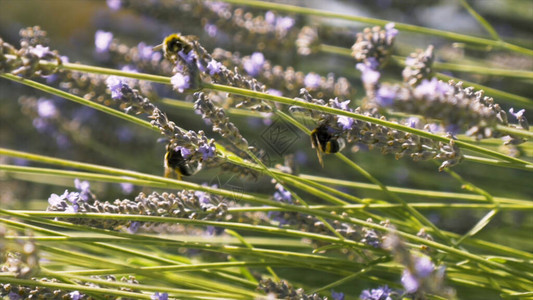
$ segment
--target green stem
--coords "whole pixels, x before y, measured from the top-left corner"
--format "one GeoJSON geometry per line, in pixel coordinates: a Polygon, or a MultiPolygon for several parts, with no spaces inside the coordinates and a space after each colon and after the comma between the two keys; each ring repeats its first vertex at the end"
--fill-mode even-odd
{"type": "MultiPolygon", "coordinates": [[[[516,78],[525,79],[533,79],[533,72],[525,70],[518,70],[502,69],[471,65],[467,64],[458,64],[438,62],[433,62],[432,69],[439,70],[454,71],[458,72],[497,76],[516,78]]],[[[404,57],[393,56],[396,61],[405,61],[404,57]]]]}
{"type": "MultiPolygon", "coordinates": [[[[97,177],[106,175],[98,174],[83,173],[79,175],[91,174],[94,179],[110,182],[128,182],[136,184],[164,188],[179,189],[184,188],[176,184],[177,180],[131,171],[91,164],[55,158],[2,148],[0,146],[0,155],[5,155],[38,162],[92,171],[125,177],[97,177]]],[[[460,193],[443,192],[427,190],[420,190],[396,187],[387,186],[388,189],[395,193],[418,196],[438,198],[457,199],[461,199],[471,201],[483,201],[482,197],[475,195],[460,193]]],[[[326,178],[312,175],[300,174],[299,177],[279,172],[281,176],[289,177],[294,179],[300,177],[305,180],[310,180],[340,186],[344,186],[359,189],[379,190],[383,188],[376,185],[338,179],[326,178]]],[[[499,197],[493,197],[497,201],[512,204],[520,205],[528,202],[527,200],[499,197]]],[[[28,167],[5,165],[7,169],[14,172],[18,171],[25,172],[29,172],[28,167]]],[[[78,174],[68,170],[66,174],[57,174],[71,177],[78,176],[78,174]]],[[[355,198],[350,198],[358,202],[363,203],[355,198]]],[[[188,184],[185,188],[191,188],[188,184]]]]}
{"type": "MultiPolygon", "coordinates": [[[[533,282],[533,275],[519,272],[508,266],[452,247],[411,234],[399,231],[392,228],[361,220],[349,217],[332,214],[320,211],[314,211],[308,208],[285,205],[281,203],[275,206],[285,206],[289,210],[322,217],[374,229],[383,232],[396,234],[402,238],[412,242],[426,245],[435,249],[443,251],[497,270],[501,270],[513,275],[522,277],[533,282]]],[[[349,247],[366,248],[381,252],[374,248],[351,240],[341,240],[336,237],[326,236],[312,233],[274,227],[240,223],[222,222],[199,220],[176,218],[130,215],[113,215],[112,218],[118,220],[122,220],[146,222],[165,222],[214,226],[236,229],[257,231],[276,232],[276,234],[300,237],[306,237],[327,242],[342,244],[349,247]]],[[[48,213],[52,216],[68,218],[85,218],[108,219],[112,216],[101,214],[89,213],[85,214],[57,213],[48,213]]],[[[105,233],[137,239],[141,239],[146,242],[151,241],[161,241],[173,244],[183,244],[183,242],[169,240],[141,235],[129,235],[105,231],[101,231],[105,233]]],[[[20,218],[31,220],[38,222],[43,222],[37,218],[0,209],[1,214],[16,216],[20,218]]],[[[308,256],[308,260],[312,258],[324,260],[331,260],[331,258],[311,256],[300,254],[300,256],[308,256]]],[[[46,222],[52,224],[63,224],[68,225],[68,223],[48,220],[46,222]]],[[[187,243],[186,245],[204,248],[206,247],[196,244],[191,244],[187,243]]],[[[84,226],[70,225],[68,227],[77,228],[85,228],[84,226]]],[[[263,253],[268,253],[268,250],[263,250],[263,253]]],[[[280,255],[279,251],[273,251],[278,253],[275,255],[280,255]]],[[[241,251],[246,250],[250,249],[241,249],[241,251]]]]}
{"type": "MultiPolygon", "coordinates": [[[[300,101],[290,98],[272,95],[264,93],[223,85],[210,83],[201,83],[204,88],[240,95],[253,98],[259,98],[285,104],[303,107],[314,110],[353,118],[358,120],[365,121],[375,124],[384,126],[406,132],[437,141],[450,143],[451,139],[424,131],[395,123],[355,113],[326,106],[323,106],[312,103],[300,101]]],[[[454,140],[455,144],[463,148],[492,157],[501,159],[508,162],[518,164],[522,166],[526,169],[533,170],[533,163],[525,161],[467,143],[458,140],[454,140]]]]}
{"type": "Polygon", "coordinates": [[[529,131],[524,129],[520,129],[502,125],[496,125],[496,129],[501,132],[515,136],[516,136],[529,139],[533,139],[533,131],[529,131]]]}
{"type": "Polygon", "coordinates": [[[480,15],[470,6],[466,0],[459,0],[459,1],[464,8],[484,27],[494,40],[500,41],[501,39],[498,34],[489,22],[487,21],[480,15]]]}
{"type": "MultiPolygon", "coordinates": [[[[370,203],[368,204],[348,204],[340,206],[324,205],[310,205],[309,208],[314,210],[333,211],[339,211],[341,212],[350,209],[360,210],[365,209],[397,209],[402,207],[402,204],[376,203],[370,203]]],[[[409,206],[419,209],[493,209],[498,206],[496,204],[461,203],[433,203],[421,202],[419,203],[409,203],[409,206]]],[[[241,207],[229,208],[228,211],[233,213],[250,212],[256,212],[260,211],[264,212],[273,211],[284,211],[283,209],[275,207],[263,206],[258,207],[241,207]]],[[[504,210],[522,210],[526,211],[533,210],[533,204],[525,204],[521,205],[513,204],[500,204],[498,207],[504,210]]],[[[31,214],[31,211],[19,211],[19,212],[31,214]]]]}
{"type": "Polygon", "coordinates": [[[141,126],[153,130],[157,131],[159,130],[148,122],[133,116],[124,113],[111,108],[89,100],[80,97],[63,91],[35,81],[24,78],[9,73],[0,74],[1,78],[2,77],[40,90],[72,101],[101,111],[118,118],[123,119],[141,126]]]}
{"type": "Polygon", "coordinates": [[[174,272],[193,271],[214,270],[227,268],[260,266],[261,267],[271,265],[277,265],[277,263],[237,261],[239,262],[226,262],[206,263],[202,263],[187,265],[175,265],[155,266],[128,268],[114,268],[90,270],[76,270],[56,272],[60,274],[79,275],[94,275],[117,274],[122,274],[135,273],[141,270],[154,272],[174,272]]]}
{"type": "MultiPolygon", "coordinates": [[[[435,198],[454,199],[458,199],[472,201],[486,201],[483,196],[461,193],[445,192],[429,190],[421,190],[406,188],[391,186],[387,186],[387,189],[393,192],[398,193],[415,196],[435,198]]],[[[319,176],[304,174],[298,175],[302,178],[333,185],[349,187],[356,189],[378,190],[382,189],[379,186],[372,184],[358,182],[339,179],[321,177],[319,176]]],[[[523,199],[518,199],[502,197],[493,197],[496,202],[520,205],[525,205],[529,204],[529,200],[523,199]]]]}
{"type": "MultiPolygon", "coordinates": [[[[277,96],[259,92],[228,86],[210,83],[202,83],[203,88],[211,89],[240,95],[255,98],[259,98],[289,105],[301,106],[323,112],[345,116],[364,121],[411,133],[434,140],[449,143],[451,139],[420,130],[387,121],[333,108],[300,101],[285,97],[277,96]]],[[[507,161],[528,170],[533,170],[533,164],[519,159],[502,154],[497,152],[456,140],[455,144],[463,148],[507,161]]],[[[106,72],[106,74],[120,74],[123,76],[130,76],[137,79],[151,80],[159,83],[170,84],[170,77],[159,76],[141,73],[135,73],[119,71],[112,69],[85,66],[84,71],[89,72],[106,72]]],[[[82,100],[85,102],[87,100],[33,81],[9,74],[1,74],[0,76],[32,86],[45,91],[52,92],[77,102],[82,100]]],[[[102,106],[111,112],[110,113],[152,129],[158,130],[146,122],[122,113],[124,115],[117,115],[121,112],[102,106]]],[[[95,108],[98,105],[94,102],[91,107],[95,108]]],[[[63,67],[67,68],[71,64],[65,64],[63,67]]]]}
{"type": "MultiPolygon", "coordinates": [[[[477,73],[485,75],[492,75],[516,77],[529,79],[533,77],[533,72],[522,70],[507,70],[487,68],[482,67],[434,62],[433,66],[435,70],[453,70],[461,72],[466,72],[477,73]]],[[[471,82],[466,81],[459,78],[446,75],[442,73],[436,73],[435,76],[440,79],[447,81],[450,80],[461,81],[466,85],[485,91],[489,95],[503,99],[510,103],[528,108],[533,108],[533,101],[529,98],[510,93],[471,82]]],[[[351,49],[323,44],[319,46],[321,51],[343,56],[351,57],[351,49]]],[[[397,56],[391,56],[391,62],[399,66],[405,66],[405,57],[397,56]]]]}
{"type": "MultiPolygon", "coordinates": [[[[373,18],[349,15],[340,13],[329,12],[324,10],[302,7],[284,4],[253,0],[221,0],[224,2],[266,9],[270,9],[280,11],[291,13],[317,16],[352,21],[376,25],[383,26],[391,22],[390,21],[373,18]]],[[[533,56],[533,50],[525,48],[512,44],[498,40],[493,40],[451,32],[434,29],[418,26],[402,23],[395,22],[395,28],[406,31],[425,34],[442,37],[456,41],[491,46],[533,56]]]]}
{"type": "MultiPolygon", "coordinates": [[[[2,283],[9,283],[14,285],[31,286],[37,286],[51,288],[55,290],[80,291],[78,292],[89,293],[99,295],[110,295],[126,297],[137,299],[151,299],[150,295],[138,293],[122,291],[114,289],[105,288],[99,287],[91,287],[83,285],[67,284],[63,283],[51,282],[47,282],[34,280],[13,278],[6,277],[2,277],[2,283]]],[[[164,292],[167,290],[158,286],[156,291],[164,292]]],[[[106,285],[110,285],[108,280],[103,282],[106,285]]],[[[133,288],[137,289],[142,286],[136,286],[133,288]]],[[[120,282],[124,285],[126,283],[120,282]]],[[[209,294],[215,294],[214,292],[209,294]]],[[[195,291],[190,291],[193,293],[195,291]]]]}
{"type": "MultiPolygon", "coordinates": [[[[102,241],[110,238],[99,236],[95,238],[96,244],[99,247],[116,251],[120,253],[137,256],[152,260],[169,264],[176,264],[181,262],[160,257],[154,257],[154,255],[145,253],[138,250],[129,249],[124,247],[120,247],[102,242],[102,241]]],[[[1,222],[20,228],[30,229],[35,232],[43,233],[43,234],[63,237],[67,238],[71,241],[75,240],[77,236],[75,236],[61,232],[55,231],[32,225],[22,223],[17,221],[4,219],[0,219],[1,222]]],[[[228,279],[236,283],[243,284],[247,283],[241,280],[236,280],[227,276],[224,274],[216,272],[211,274],[221,278],[228,279]]],[[[195,276],[189,275],[191,281],[199,282],[204,280],[202,278],[195,276]]],[[[103,260],[98,257],[90,257],[84,262],[103,260]]],[[[74,255],[77,260],[80,257],[88,255],[77,253],[74,255]]],[[[114,263],[106,259],[103,263],[107,266],[114,263]]],[[[11,212],[18,216],[25,215],[25,213],[15,212],[11,212]]],[[[61,251],[66,252],[62,249],[57,249],[54,251],[61,251]]],[[[116,241],[116,237],[109,240],[112,241],[116,241]]],[[[15,241],[18,237],[14,237],[15,241]]],[[[44,249],[42,245],[40,249],[44,249]]],[[[50,250],[49,246],[47,249],[50,250]]],[[[230,287],[225,290],[232,288],[230,287]]]]}

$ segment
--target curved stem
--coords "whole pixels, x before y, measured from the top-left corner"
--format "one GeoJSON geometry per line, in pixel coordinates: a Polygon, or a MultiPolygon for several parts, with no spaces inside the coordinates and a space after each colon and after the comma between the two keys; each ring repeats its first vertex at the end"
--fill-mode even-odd
{"type": "Polygon", "coordinates": [[[491,36],[494,40],[501,40],[500,36],[498,34],[489,22],[486,20],[480,15],[470,6],[466,0],[459,0],[459,1],[464,8],[480,23],[491,36]]]}
{"type": "MultiPolygon", "coordinates": [[[[264,93],[223,85],[210,83],[202,83],[203,88],[226,92],[254,98],[259,98],[285,104],[303,107],[310,109],[328,113],[350,117],[354,119],[365,121],[410,133],[430,139],[447,143],[450,143],[451,139],[437,135],[421,130],[391,122],[367,116],[330,107],[307,102],[300,101],[290,98],[272,95],[264,93]]],[[[533,170],[533,163],[525,161],[467,143],[458,140],[454,140],[455,144],[462,148],[483,154],[509,162],[521,165],[526,169],[533,170]]]]}
{"type": "MultiPolygon", "coordinates": [[[[248,6],[299,14],[310,15],[339,19],[383,26],[391,21],[373,18],[349,15],[346,14],[330,12],[322,10],[296,6],[284,4],[253,0],[221,0],[224,2],[248,6]]],[[[516,52],[527,55],[533,56],[533,50],[499,40],[494,40],[457,33],[440,30],[408,24],[395,22],[395,28],[410,32],[419,33],[442,37],[456,41],[484,45],[516,52]]]]}
{"type": "MultiPolygon", "coordinates": [[[[306,108],[333,114],[345,116],[364,121],[411,133],[437,141],[449,143],[450,139],[421,130],[391,122],[342,110],[300,101],[289,98],[229,86],[204,82],[201,87],[240,95],[255,98],[259,98],[289,105],[301,106],[306,108]]],[[[464,142],[455,140],[455,144],[463,148],[512,163],[517,166],[527,170],[533,170],[533,164],[522,160],[464,142]]],[[[110,69],[86,66],[83,71],[90,72],[103,73],[111,75],[128,76],[138,79],[149,80],[165,84],[170,84],[170,77],[152,75],[150,74],[126,72],[110,69]]],[[[67,93],[27,79],[22,79],[11,74],[0,74],[0,76],[9,79],[23,83],[47,91],[55,91],[58,95],[67,96],[78,99],[77,101],[82,98],[67,93]]],[[[70,64],[65,64],[63,67],[67,68],[70,64]]]]}

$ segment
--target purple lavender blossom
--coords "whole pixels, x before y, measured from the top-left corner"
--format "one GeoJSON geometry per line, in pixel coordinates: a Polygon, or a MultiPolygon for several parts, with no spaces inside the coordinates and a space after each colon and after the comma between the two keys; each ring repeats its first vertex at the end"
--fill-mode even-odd
{"type": "Polygon", "coordinates": [[[369,290],[363,290],[359,297],[362,300],[392,300],[391,296],[389,295],[393,292],[392,291],[387,285],[375,289],[369,290]]]}
{"type": "MultiPolygon", "coordinates": [[[[287,203],[291,204],[293,203],[292,196],[289,191],[285,190],[282,185],[278,184],[276,186],[276,191],[273,196],[274,200],[275,200],[282,203],[287,203]]],[[[279,222],[280,227],[284,225],[289,223],[290,220],[285,217],[284,213],[277,211],[270,211],[267,215],[269,219],[279,222]]]]}
{"type": "Polygon", "coordinates": [[[215,155],[216,147],[208,144],[204,144],[199,147],[198,152],[202,153],[203,157],[203,160],[207,160],[209,158],[214,156],[215,155]]]}
{"type": "Polygon", "coordinates": [[[18,293],[11,291],[8,295],[8,299],[13,300],[21,300],[22,298],[18,293]]]}
{"type": "Polygon", "coordinates": [[[106,83],[111,92],[111,95],[112,99],[120,99],[122,96],[122,88],[123,84],[122,79],[116,76],[111,76],[106,79],[106,83]]]}
{"type": "Polygon", "coordinates": [[[409,117],[407,120],[407,125],[408,123],[409,127],[414,128],[418,128],[418,126],[420,123],[420,119],[416,117],[409,117]]]}
{"type": "Polygon", "coordinates": [[[124,194],[130,194],[132,193],[134,189],[134,185],[131,183],[123,182],[125,183],[120,183],[120,185],[121,189],[124,194]]]}
{"type": "Polygon", "coordinates": [[[447,94],[453,92],[453,87],[448,84],[440,81],[435,77],[430,80],[425,79],[416,87],[414,91],[414,95],[418,98],[434,99],[443,97],[447,94]]]}
{"type": "Polygon", "coordinates": [[[427,277],[431,275],[435,269],[435,266],[429,257],[425,256],[415,258],[415,265],[414,269],[415,274],[412,274],[410,270],[406,269],[403,271],[401,280],[403,285],[405,289],[408,293],[413,293],[417,291],[420,285],[420,281],[427,277]]]}
{"type": "Polygon", "coordinates": [[[95,43],[96,51],[99,53],[107,52],[109,50],[109,46],[110,46],[113,39],[113,33],[100,30],[97,30],[95,34],[95,43]]]}
{"type": "Polygon", "coordinates": [[[206,31],[209,36],[213,38],[216,37],[216,36],[218,32],[218,27],[216,25],[207,23],[204,27],[204,31],[206,31]]]}
{"type": "Polygon", "coordinates": [[[267,11],[265,14],[265,21],[269,24],[275,27],[276,30],[284,33],[291,29],[294,25],[296,21],[292,18],[287,16],[276,16],[276,14],[271,11],[267,11]]]}
{"type": "Polygon", "coordinates": [[[244,59],[243,60],[243,67],[248,74],[252,76],[256,76],[262,71],[265,60],[264,55],[260,52],[254,52],[251,56],[244,59]]]}
{"type": "Polygon", "coordinates": [[[295,24],[295,20],[292,18],[287,16],[285,17],[277,17],[275,26],[277,31],[286,32],[291,29],[294,25],[295,24]]]}
{"type": "Polygon", "coordinates": [[[48,200],[49,205],[52,206],[64,208],[66,207],[66,202],[64,201],[66,198],[68,194],[68,190],[64,190],[66,191],[61,195],[53,194],[52,193],[48,200]]]}
{"type": "Polygon", "coordinates": [[[509,113],[513,115],[518,121],[520,126],[521,127],[526,130],[529,130],[529,124],[524,114],[525,114],[525,109],[523,109],[515,113],[514,112],[514,108],[509,109],[509,113]]]}
{"type": "Polygon", "coordinates": [[[207,68],[208,72],[209,70],[209,75],[213,76],[214,74],[218,74],[221,70],[222,64],[216,60],[214,59],[213,59],[208,63],[207,68]]]}
{"type": "Polygon", "coordinates": [[[151,60],[154,54],[153,47],[149,45],[147,45],[143,42],[140,42],[137,46],[139,57],[143,60],[151,60]]]}
{"type": "Polygon", "coordinates": [[[333,290],[331,290],[331,296],[333,300],[344,300],[345,298],[345,297],[344,293],[340,292],[336,292],[333,290]]]}
{"type": "Polygon", "coordinates": [[[122,4],[121,1],[122,0],[108,0],[106,1],[107,5],[111,10],[116,11],[120,9],[122,4]]]}
{"type": "Polygon", "coordinates": [[[321,83],[321,76],[318,74],[314,73],[310,73],[306,75],[304,79],[304,85],[308,88],[310,89],[319,88],[321,83]]]}
{"type": "Polygon", "coordinates": [[[269,10],[265,14],[265,21],[270,24],[273,25],[275,25],[276,19],[276,14],[269,10]]]}
{"type": "Polygon", "coordinates": [[[55,207],[66,212],[78,212],[79,205],[77,203],[79,199],[79,193],[75,192],[68,192],[68,190],[64,190],[66,191],[61,195],[53,194],[49,197],[48,202],[51,207],[55,207]]]}
{"type": "Polygon", "coordinates": [[[39,116],[40,117],[46,119],[52,118],[56,116],[57,114],[57,109],[53,101],[43,98],[39,98],[37,102],[37,112],[39,116]]]}
{"type": "Polygon", "coordinates": [[[522,109],[515,113],[514,110],[514,108],[510,108],[509,111],[510,114],[512,115],[518,120],[524,116],[525,110],[526,109],[522,109]]]}
{"type": "Polygon", "coordinates": [[[80,180],[76,178],[74,182],[75,186],[75,188],[79,190],[80,192],[80,197],[83,201],[87,202],[92,196],[90,189],[90,183],[87,181],[80,181],[80,180]]]}
{"type": "Polygon", "coordinates": [[[66,197],[66,199],[72,204],[66,208],[65,212],[72,212],[77,213],[79,209],[78,199],[79,201],[80,199],[80,194],[77,192],[70,192],[66,197]]]}
{"type": "Polygon", "coordinates": [[[381,76],[379,72],[373,69],[368,65],[364,63],[359,63],[355,65],[357,69],[362,72],[362,80],[365,85],[370,85],[372,86],[376,84],[381,76]]]}
{"type": "Polygon", "coordinates": [[[375,102],[380,106],[385,107],[391,106],[393,104],[396,97],[396,92],[393,87],[392,87],[388,85],[383,85],[377,90],[375,98],[375,102]]]}
{"type": "Polygon", "coordinates": [[[172,83],[174,89],[181,93],[190,87],[190,79],[189,75],[185,75],[181,73],[176,73],[175,75],[171,77],[171,85],[172,83]]]}
{"type": "Polygon", "coordinates": [[[180,151],[181,154],[184,159],[186,159],[191,155],[191,151],[187,148],[181,146],[177,146],[175,149],[175,151],[180,151]]]}
{"type": "Polygon", "coordinates": [[[49,47],[45,47],[39,44],[34,47],[31,47],[30,45],[29,49],[30,53],[37,55],[39,58],[43,58],[50,50],[49,47]]]}
{"type": "Polygon", "coordinates": [[[341,110],[350,111],[348,106],[351,101],[352,100],[347,100],[340,102],[339,103],[338,97],[334,97],[336,98],[332,100],[330,100],[330,104],[332,108],[341,109],[341,110]]]}
{"type": "Polygon", "coordinates": [[[80,300],[82,297],[81,293],[78,291],[74,291],[68,294],[69,295],[71,300],[80,300]]]}
{"type": "Polygon", "coordinates": [[[225,230],[225,228],[221,227],[211,226],[207,226],[205,232],[205,236],[209,236],[207,237],[221,235],[225,230]]]}
{"type": "Polygon", "coordinates": [[[168,300],[168,293],[162,293],[156,292],[155,294],[151,296],[151,300],[168,300]]]}
{"type": "Polygon", "coordinates": [[[427,130],[431,133],[439,133],[444,132],[444,130],[440,124],[436,123],[429,123],[427,127],[427,130]]]}
{"type": "Polygon", "coordinates": [[[210,203],[210,199],[208,194],[206,192],[200,191],[195,191],[194,194],[198,199],[198,200],[201,205],[205,205],[210,203]]]}
{"type": "Polygon", "coordinates": [[[392,22],[385,25],[386,33],[387,38],[392,38],[396,37],[396,35],[400,32],[396,29],[395,28],[395,23],[392,23],[392,22]]]}
{"type": "Polygon", "coordinates": [[[413,276],[407,269],[403,271],[401,281],[403,286],[408,293],[413,293],[417,291],[419,287],[418,279],[414,276],[413,276]]]}
{"type": "Polygon", "coordinates": [[[426,277],[430,275],[435,269],[435,265],[434,264],[429,257],[425,256],[422,256],[416,260],[415,267],[418,276],[422,277],[426,277]]]}
{"type": "Polygon", "coordinates": [[[354,122],[355,122],[353,118],[348,117],[344,116],[339,116],[337,120],[338,125],[344,130],[350,130],[353,126],[354,122]]]}
{"type": "Polygon", "coordinates": [[[133,234],[135,234],[138,230],[141,224],[140,222],[136,221],[133,222],[132,221],[127,229],[128,233],[133,234]]]}
{"type": "Polygon", "coordinates": [[[374,70],[378,70],[378,69],[380,65],[378,59],[375,57],[368,57],[364,62],[367,66],[374,70]]]}
{"type": "Polygon", "coordinates": [[[292,203],[292,197],[291,193],[283,188],[283,186],[279,185],[277,186],[277,190],[274,194],[274,199],[279,202],[286,203],[292,203]]]}
{"type": "Polygon", "coordinates": [[[178,52],[178,55],[187,63],[185,64],[192,65],[196,60],[196,55],[194,51],[189,51],[189,53],[185,53],[185,49],[182,49],[182,50],[178,52]]]}
{"type": "Polygon", "coordinates": [[[450,124],[445,127],[445,132],[451,134],[453,136],[457,135],[460,131],[460,126],[457,124],[450,124]]]}
{"type": "Polygon", "coordinates": [[[378,235],[373,229],[369,229],[365,231],[364,237],[362,240],[365,244],[369,245],[375,248],[379,248],[382,246],[380,237],[378,235]]]}

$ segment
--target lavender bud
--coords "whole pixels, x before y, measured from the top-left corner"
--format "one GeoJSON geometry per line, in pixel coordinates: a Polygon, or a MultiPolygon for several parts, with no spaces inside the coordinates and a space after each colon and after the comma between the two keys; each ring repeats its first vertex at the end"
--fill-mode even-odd
{"type": "Polygon", "coordinates": [[[403,78],[406,83],[412,86],[414,86],[421,82],[424,79],[429,79],[432,72],[432,66],[434,58],[433,51],[434,47],[431,45],[424,51],[418,49],[416,53],[412,53],[405,59],[405,67],[402,73],[403,78]]]}
{"type": "Polygon", "coordinates": [[[352,54],[358,62],[365,62],[370,58],[375,58],[380,66],[384,65],[391,54],[395,38],[398,32],[394,27],[394,23],[390,23],[385,26],[385,30],[383,30],[378,26],[371,28],[365,28],[362,33],[358,33],[356,41],[352,48],[352,54]]]}

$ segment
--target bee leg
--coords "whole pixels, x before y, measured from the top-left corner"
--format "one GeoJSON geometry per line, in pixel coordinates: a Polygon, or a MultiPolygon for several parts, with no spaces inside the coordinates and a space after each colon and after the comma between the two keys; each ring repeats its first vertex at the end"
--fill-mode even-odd
{"type": "Polygon", "coordinates": [[[322,156],[322,152],[320,142],[315,134],[312,134],[310,138],[311,138],[311,140],[312,148],[316,148],[317,155],[319,162],[322,167],[324,167],[324,164],[322,156]]]}
{"type": "Polygon", "coordinates": [[[320,151],[320,150],[317,149],[317,156],[320,164],[324,169],[324,163],[322,155],[320,151]]]}
{"type": "Polygon", "coordinates": [[[167,167],[166,169],[165,167],[164,173],[164,177],[167,178],[172,178],[172,171],[171,169],[167,167]]]}

